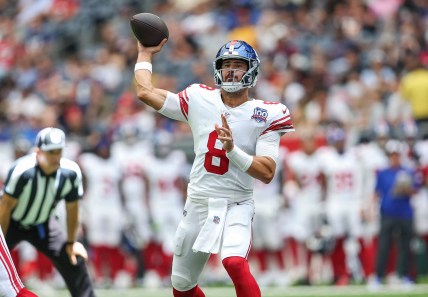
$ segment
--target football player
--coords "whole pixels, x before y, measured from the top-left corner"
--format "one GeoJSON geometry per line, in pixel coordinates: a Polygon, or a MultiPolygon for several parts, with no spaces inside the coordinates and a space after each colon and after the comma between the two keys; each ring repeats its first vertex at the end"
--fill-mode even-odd
{"type": "Polygon", "coordinates": [[[389,136],[389,127],[381,121],[374,130],[375,134],[375,139],[371,141],[368,139],[364,139],[356,147],[357,154],[363,171],[362,216],[363,235],[362,266],[367,281],[371,281],[374,276],[374,271],[377,237],[379,230],[379,217],[377,204],[372,200],[376,181],[376,172],[388,166],[388,158],[384,150],[385,141],[389,136]]]}
{"type": "Polygon", "coordinates": [[[304,257],[307,261],[303,266],[305,270],[303,275],[299,276],[309,281],[310,263],[310,253],[306,248],[306,242],[315,233],[313,220],[319,216],[323,210],[321,200],[321,194],[320,173],[321,175],[320,161],[316,149],[315,132],[308,130],[299,134],[303,149],[292,152],[286,160],[287,168],[286,181],[284,187],[284,193],[293,219],[287,224],[291,224],[290,230],[291,234],[290,246],[297,245],[291,250],[297,264],[299,262],[298,251],[303,251],[304,257]]]}
{"type": "Polygon", "coordinates": [[[127,222],[124,234],[124,247],[133,255],[137,265],[136,278],[136,283],[143,286],[146,267],[143,257],[144,251],[152,237],[152,232],[150,223],[149,200],[149,193],[150,189],[147,174],[147,160],[152,159],[152,147],[147,145],[147,140],[135,123],[131,122],[121,124],[118,135],[118,140],[112,144],[111,150],[112,156],[117,166],[122,174],[122,183],[123,199],[127,222]]]}
{"type": "Polygon", "coordinates": [[[164,133],[159,133],[155,141],[155,155],[150,162],[146,164],[147,170],[147,174],[150,184],[150,212],[152,216],[154,227],[154,235],[162,260],[157,270],[162,279],[169,278],[171,274],[171,266],[174,247],[174,235],[181,218],[186,192],[186,157],[183,151],[175,150],[172,147],[172,140],[171,135],[166,132],[164,133]]]}
{"type": "Polygon", "coordinates": [[[114,281],[119,272],[122,268],[123,260],[123,256],[120,250],[120,246],[125,219],[121,188],[122,174],[110,153],[111,143],[106,137],[102,137],[96,146],[93,152],[84,153],[80,156],[79,160],[84,178],[86,190],[82,205],[84,214],[83,221],[87,238],[92,254],[91,260],[94,268],[95,276],[95,284],[99,286],[107,284],[108,280],[114,281]],[[105,270],[109,272],[105,276],[105,270]]]}
{"type": "Polygon", "coordinates": [[[272,179],[275,173],[281,135],[294,130],[288,108],[281,103],[257,100],[250,97],[248,89],[255,85],[259,74],[260,60],[255,50],[246,42],[239,40],[232,40],[221,47],[213,63],[215,88],[201,84],[193,84],[177,94],[161,89],[155,88],[152,83],[152,56],[161,50],[168,39],[164,39],[158,46],[145,47],[138,43],[138,58],[135,67],[136,91],[139,99],[167,117],[188,123],[193,133],[195,157],[190,175],[186,201],[182,218],[175,235],[174,255],[171,279],[174,296],[205,296],[198,284],[199,277],[211,253],[220,253],[223,265],[234,283],[237,297],[256,297],[261,296],[259,287],[250,271],[247,258],[251,245],[251,223],[254,212],[254,202],[252,197],[254,177],[268,184],[272,179]]]}
{"type": "Polygon", "coordinates": [[[256,212],[254,217],[253,238],[253,250],[259,265],[259,274],[258,279],[260,285],[288,285],[288,278],[285,272],[285,267],[283,251],[284,245],[283,236],[281,236],[281,228],[282,223],[281,219],[282,209],[284,205],[284,200],[282,196],[283,172],[283,165],[286,152],[286,148],[280,150],[280,157],[277,166],[275,176],[271,183],[265,184],[259,180],[255,180],[254,185],[254,200],[256,212]]]}
{"type": "Polygon", "coordinates": [[[348,285],[350,278],[350,268],[353,270],[354,277],[360,277],[361,272],[358,261],[355,263],[355,252],[359,247],[353,244],[356,240],[361,245],[362,227],[361,212],[362,204],[362,168],[354,149],[349,149],[346,145],[346,132],[340,125],[332,124],[327,130],[327,140],[330,146],[320,152],[321,168],[321,180],[325,197],[327,218],[330,223],[336,238],[336,244],[331,256],[334,277],[336,285],[348,285]],[[356,267],[349,267],[351,262],[353,263],[356,267]],[[345,239],[347,244],[345,249],[345,239]]]}
{"type": "Polygon", "coordinates": [[[7,246],[7,245],[2,231],[0,227],[0,296],[9,297],[38,297],[34,293],[26,289],[18,275],[7,246]]]}

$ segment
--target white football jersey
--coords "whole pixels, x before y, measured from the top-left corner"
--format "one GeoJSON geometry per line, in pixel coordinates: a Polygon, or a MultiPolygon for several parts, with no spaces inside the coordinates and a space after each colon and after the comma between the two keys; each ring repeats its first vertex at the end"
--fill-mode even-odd
{"type": "Polygon", "coordinates": [[[86,178],[87,182],[87,186],[83,202],[90,207],[94,207],[97,209],[109,209],[109,211],[114,212],[118,209],[121,210],[121,196],[119,186],[122,174],[121,172],[112,158],[108,159],[104,159],[92,153],[83,153],[79,159],[79,163],[86,178]]]}
{"type": "Polygon", "coordinates": [[[147,191],[147,186],[145,178],[144,180],[145,169],[145,165],[153,158],[151,150],[142,142],[138,142],[129,144],[123,141],[119,141],[112,144],[111,151],[112,157],[122,173],[122,186],[125,202],[128,204],[143,202],[147,191]]]}
{"type": "Polygon", "coordinates": [[[259,180],[255,179],[254,184],[254,189],[253,194],[255,207],[256,211],[256,215],[258,214],[268,216],[273,216],[277,214],[279,209],[284,202],[283,200],[282,193],[283,175],[285,154],[288,152],[285,148],[280,150],[280,155],[279,155],[274,178],[272,180],[268,185],[259,180]]]}
{"type": "Polygon", "coordinates": [[[321,190],[320,177],[321,171],[319,158],[317,152],[310,155],[307,154],[302,151],[295,151],[288,156],[287,161],[288,169],[290,170],[289,174],[294,178],[299,186],[299,191],[296,197],[289,197],[290,199],[295,200],[300,200],[294,202],[302,202],[306,203],[311,202],[319,202],[321,198],[321,190]]]}
{"type": "Polygon", "coordinates": [[[225,105],[221,98],[220,90],[203,85],[193,84],[177,95],[169,93],[166,102],[159,112],[168,117],[189,123],[193,134],[195,158],[190,175],[190,182],[188,188],[188,196],[193,199],[204,200],[211,198],[226,198],[231,202],[237,202],[252,198],[253,188],[253,177],[243,172],[228,159],[215,130],[215,124],[221,124],[221,113],[225,115],[233,134],[234,144],[250,155],[256,155],[256,146],[259,136],[266,133],[283,133],[294,131],[289,110],[283,104],[275,102],[268,102],[254,99],[234,108],[225,105]]]}
{"type": "Polygon", "coordinates": [[[126,219],[122,204],[120,189],[120,183],[122,174],[113,159],[104,159],[92,153],[85,153],[80,156],[79,160],[84,176],[86,177],[87,185],[84,198],[82,202],[82,210],[84,214],[82,217],[82,222],[86,227],[88,242],[92,245],[118,246],[121,240],[122,232],[126,219]]]}
{"type": "Polygon", "coordinates": [[[371,199],[375,189],[376,176],[376,172],[387,167],[389,163],[388,158],[386,154],[374,141],[370,143],[364,144],[357,146],[357,153],[363,169],[363,196],[367,199],[371,199]]]}
{"type": "Polygon", "coordinates": [[[321,169],[327,180],[327,199],[336,199],[345,203],[356,202],[362,199],[362,165],[357,157],[355,150],[351,149],[346,151],[342,154],[340,154],[334,149],[322,149],[320,155],[321,169]]]}
{"type": "Polygon", "coordinates": [[[182,209],[184,205],[183,188],[184,173],[186,159],[184,153],[181,151],[173,151],[165,158],[152,158],[150,162],[147,162],[146,167],[147,175],[150,181],[150,206],[157,211],[169,212],[172,209],[182,209]]]}

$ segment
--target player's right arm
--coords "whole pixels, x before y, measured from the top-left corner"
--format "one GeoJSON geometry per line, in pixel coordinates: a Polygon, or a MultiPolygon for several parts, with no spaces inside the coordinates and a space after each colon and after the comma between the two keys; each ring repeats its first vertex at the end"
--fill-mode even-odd
{"type": "MultiPolygon", "coordinates": [[[[152,83],[152,75],[151,71],[145,69],[141,69],[134,72],[136,82],[136,86],[137,96],[141,101],[159,111],[163,106],[166,100],[168,92],[166,90],[155,88],[152,83]]],[[[151,64],[153,55],[161,50],[165,43],[166,43],[167,39],[164,39],[158,46],[150,47],[144,47],[138,41],[138,54],[137,63],[143,62],[147,62],[151,64]]]]}
{"type": "Polygon", "coordinates": [[[13,210],[17,204],[18,200],[5,193],[4,192],[1,200],[0,198],[0,225],[3,232],[6,235],[9,225],[11,214],[13,210]]]}

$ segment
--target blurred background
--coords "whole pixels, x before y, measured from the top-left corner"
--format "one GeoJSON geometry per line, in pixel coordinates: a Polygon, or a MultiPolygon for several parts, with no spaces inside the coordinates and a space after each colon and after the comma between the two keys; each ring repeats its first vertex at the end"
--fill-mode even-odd
{"type": "MultiPolygon", "coordinates": [[[[418,173],[418,192],[411,198],[415,209],[410,274],[412,282],[424,282],[427,276],[428,210],[427,178],[428,169],[428,2],[421,0],[210,0],[121,0],[22,0],[14,1],[0,0],[0,181],[4,179],[12,161],[32,148],[38,130],[48,126],[61,127],[67,134],[67,146],[64,155],[80,163],[85,178],[86,194],[82,203],[82,239],[88,247],[91,257],[89,264],[97,287],[168,286],[174,229],[181,215],[188,176],[193,156],[192,134],[187,125],[167,119],[138,101],[135,95],[133,71],[137,55],[136,41],[129,26],[129,17],[140,12],[155,13],[164,19],[170,29],[170,40],[153,61],[155,86],[177,93],[194,82],[214,86],[212,63],[219,48],[230,39],[243,39],[256,49],[262,62],[258,83],[251,91],[253,98],[284,103],[290,109],[296,132],[282,137],[283,161],[272,190],[278,207],[274,213],[260,209],[261,221],[267,218],[274,226],[271,238],[257,244],[249,260],[260,284],[281,286],[320,283],[343,285],[351,283],[369,283],[374,271],[379,214],[377,203],[372,201],[375,180],[361,184],[362,223],[367,231],[356,238],[344,232],[348,280],[338,279],[331,260],[334,248],[319,230],[323,220],[311,225],[303,237],[297,235],[295,211],[302,183],[290,183],[298,172],[286,159],[295,153],[306,152],[304,142],[312,138],[317,151],[332,146],[339,138],[345,141],[345,149],[356,153],[363,176],[374,176],[376,171],[387,166],[384,144],[393,137],[403,145],[400,153],[404,164],[418,173]],[[100,202],[116,209],[114,214],[97,213],[100,202]],[[93,228],[93,218],[101,219],[103,228],[93,228]],[[379,147],[379,157],[366,147],[379,147]],[[332,132],[332,126],[340,128],[344,135],[332,132]],[[368,254],[365,260],[358,256],[362,250],[368,254]]],[[[46,264],[46,259],[24,244],[13,253],[24,282],[47,289],[63,286],[59,276],[46,264]]],[[[208,284],[227,284],[228,280],[217,258],[212,257],[202,281],[208,284]]],[[[387,269],[390,283],[400,283],[392,256],[387,269]]],[[[327,168],[320,165],[319,174],[327,175],[327,168]]],[[[393,244],[387,251],[396,254],[393,244]]],[[[344,238],[328,238],[337,243],[344,238]]],[[[308,214],[313,219],[322,214],[308,214]]]]}

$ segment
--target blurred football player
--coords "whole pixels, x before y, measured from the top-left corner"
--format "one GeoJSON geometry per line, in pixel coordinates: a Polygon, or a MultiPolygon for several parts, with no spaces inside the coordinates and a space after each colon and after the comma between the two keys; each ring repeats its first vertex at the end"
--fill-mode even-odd
{"type": "MultiPolygon", "coordinates": [[[[412,199],[412,203],[414,211],[415,219],[414,224],[415,222],[415,232],[418,234],[419,238],[425,242],[425,246],[428,246],[428,166],[424,166],[420,171],[422,180],[421,184],[421,188],[412,199]]],[[[425,248],[425,254],[427,251],[425,248]]]]}
{"type": "Polygon", "coordinates": [[[281,234],[281,220],[280,211],[284,206],[284,200],[282,196],[283,172],[283,164],[285,156],[285,149],[281,149],[274,179],[268,185],[259,180],[255,180],[253,193],[256,212],[254,216],[253,237],[253,251],[259,265],[259,274],[258,278],[259,284],[264,286],[269,285],[288,285],[288,278],[286,274],[283,251],[284,245],[281,234]]]}
{"type": "Polygon", "coordinates": [[[261,297],[260,289],[250,270],[247,259],[251,244],[251,222],[254,214],[253,187],[253,177],[269,184],[275,173],[280,138],[283,134],[294,130],[288,108],[282,104],[253,99],[249,95],[249,89],[256,84],[259,72],[260,61],[256,52],[248,43],[238,40],[228,42],[220,48],[213,63],[215,84],[219,89],[200,84],[193,84],[177,94],[161,89],[155,88],[152,83],[152,56],[161,50],[168,39],[164,39],[157,47],[144,47],[138,43],[138,58],[135,68],[136,89],[138,98],[167,117],[188,123],[193,133],[195,158],[191,172],[183,215],[175,236],[173,267],[171,277],[174,296],[205,296],[198,284],[199,277],[211,254],[221,253],[222,263],[232,280],[238,297],[261,297]]]}
{"type": "Polygon", "coordinates": [[[362,230],[361,210],[362,194],[362,170],[361,165],[357,157],[355,150],[346,148],[346,131],[339,125],[333,124],[327,128],[326,134],[329,147],[321,150],[320,154],[322,178],[321,180],[325,197],[327,218],[332,227],[336,242],[335,247],[331,255],[331,260],[333,268],[334,280],[337,285],[348,285],[350,278],[350,272],[349,268],[353,269],[353,276],[360,278],[361,271],[355,259],[355,253],[359,251],[359,245],[361,244],[362,230]],[[346,248],[353,247],[345,251],[345,238],[347,242],[346,248]],[[352,262],[357,267],[349,267],[352,262]],[[355,241],[359,241],[356,249],[355,241]]]}
{"type": "Polygon", "coordinates": [[[186,158],[184,152],[172,149],[172,136],[166,132],[163,133],[159,132],[155,141],[155,156],[146,164],[148,177],[150,182],[150,212],[153,220],[155,241],[160,248],[160,254],[162,258],[160,267],[156,267],[161,279],[170,278],[172,258],[174,249],[174,235],[181,218],[186,194],[186,158]]]}
{"type": "Polygon", "coordinates": [[[316,152],[317,148],[314,131],[308,129],[299,134],[303,149],[292,152],[286,159],[287,168],[286,175],[286,181],[284,187],[284,193],[293,218],[287,223],[292,225],[291,230],[291,248],[295,243],[294,251],[295,263],[299,266],[299,257],[298,252],[303,251],[305,262],[303,265],[304,271],[303,275],[299,276],[309,281],[310,263],[310,252],[306,248],[306,242],[315,232],[313,222],[315,218],[319,216],[323,210],[321,200],[321,188],[320,177],[321,171],[319,158],[316,152]]]}
{"type": "Polygon", "coordinates": [[[149,200],[149,182],[146,170],[147,160],[153,158],[152,147],[147,145],[147,140],[142,138],[140,129],[133,123],[122,123],[119,129],[118,137],[117,141],[113,143],[111,149],[112,157],[123,175],[122,180],[122,189],[127,222],[124,234],[124,243],[126,248],[135,258],[137,265],[136,278],[137,284],[142,285],[146,269],[144,261],[144,250],[152,237],[152,232],[150,223],[149,200]]]}
{"type": "Polygon", "coordinates": [[[17,272],[8,249],[8,248],[2,231],[0,227],[0,296],[5,297],[38,297],[34,293],[26,289],[19,276],[17,272]]]}
{"type": "Polygon", "coordinates": [[[373,140],[367,139],[363,139],[356,147],[356,151],[363,170],[362,207],[361,211],[363,227],[363,242],[361,259],[364,272],[364,276],[369,282],[374,276],[374,271],[377,237],[379,230],[379,226],[378,209],[372,198],[376,181],[376,172],[388,166],[388,158],[385,152],[384,147],[389,136],[389,129],[386,123],[381,122],[376,125],[374,131],[375,136],[373,140]]]}
{"type": "Polygon", "coordinates": [[[106,137],[102,136],[92,152],[83,153],[78,160],[81,166],[84,177],[86,192],[82,205],[84,214],[83,221],[87,239],[91,250],[91,261],[94,268],[95,278],[95,284],[101,286],[114,281],[119,272],[123,267],[123,255],[121,254],[120,247],[125,221],[124,209],[122,199],[121,185],[122,174],[110,153],[111,145],[110,140],[106,137]],[[106,270],[109,275],[104,275],[106,270]]]}

